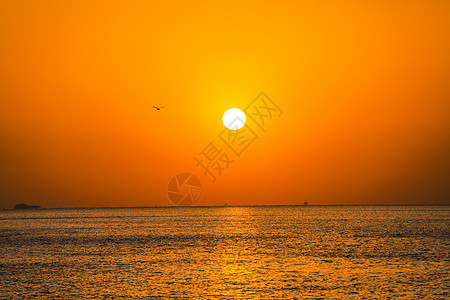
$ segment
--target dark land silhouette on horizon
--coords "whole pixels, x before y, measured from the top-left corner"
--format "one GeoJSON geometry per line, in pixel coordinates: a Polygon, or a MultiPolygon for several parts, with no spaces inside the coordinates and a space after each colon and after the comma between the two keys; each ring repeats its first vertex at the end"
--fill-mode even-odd
{"type": "Polygon", "coordinates": [[[14,209],[40,209],[41,207],[37,205],[29,205],[22,203],[16,205],[15,204],[14,209]]]}

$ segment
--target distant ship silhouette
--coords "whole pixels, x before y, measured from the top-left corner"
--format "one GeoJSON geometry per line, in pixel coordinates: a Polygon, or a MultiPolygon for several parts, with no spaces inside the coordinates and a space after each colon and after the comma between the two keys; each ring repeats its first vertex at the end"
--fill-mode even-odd
{"type": "Polygon", "coordinates": [[[29,205],[22,203],[20,204],[18,204],[14,206],[14,209],[39,209],[42,207],[35,205],[29,205]]]}

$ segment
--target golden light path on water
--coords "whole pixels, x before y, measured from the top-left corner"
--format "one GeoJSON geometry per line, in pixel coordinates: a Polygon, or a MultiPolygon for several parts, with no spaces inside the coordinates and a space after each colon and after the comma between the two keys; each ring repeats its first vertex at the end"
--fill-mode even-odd
{"type": "Polygon", "coordinates": [[[61,209],[34,211],[0,211],[0,242],[2,246],[0,253],[0,298],[12,298],[16,295],[35,298],[51,296],[57,298],[106,298],[110,297],[218,299],[229,298],[245,299],[256,298],[290,299],[307,298],[341,299],[350,297],[378,299],[391,297],[404,299],[445,298],[449,291],[446,282],[449,266],[443,262],[450,258],[447,240],[449,211],[445,206],[386,207],[380,206],[338,206],[330,207],[220,207],[108,209],[61,209]]]}

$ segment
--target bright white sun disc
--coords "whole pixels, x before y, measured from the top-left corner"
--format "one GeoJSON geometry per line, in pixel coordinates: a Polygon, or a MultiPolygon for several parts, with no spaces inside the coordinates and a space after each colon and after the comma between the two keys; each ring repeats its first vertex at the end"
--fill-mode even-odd
{"type": "Polygon", "coordinates": [[[241,110],[237,108],[231,108],[225,112],[222,119],[224,124],[228,129],[233,130],[237,130],[241,128],[245,125],[246,120],[246,116],[244,112],[241,110]]]}

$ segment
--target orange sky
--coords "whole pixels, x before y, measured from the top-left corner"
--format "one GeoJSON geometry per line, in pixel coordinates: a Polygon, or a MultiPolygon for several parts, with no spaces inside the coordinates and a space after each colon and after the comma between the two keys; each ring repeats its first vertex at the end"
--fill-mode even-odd
{"type": "Polygon", "coordinates": [[[0,208],[9,208],[20,202],[50,207],[171,205],[166,196],[166,186],[172,176],[180,172],[191,172],[198,176],[206,190],[197,205],[298,204],[389,204],[450,203],[450,1],[257,1],[160,1],[40,1],[2,0],[0,4],[0,208]],[[285,113],[267,126],[266,132],[258,131],[259,138],[213,184],[195,164],[194,157],[223,130],[222,114],[231,107],[244,109],[263,90],[285,113]],[[152,110],[151,105],[166,105],[161,111],[152,110]]]}

